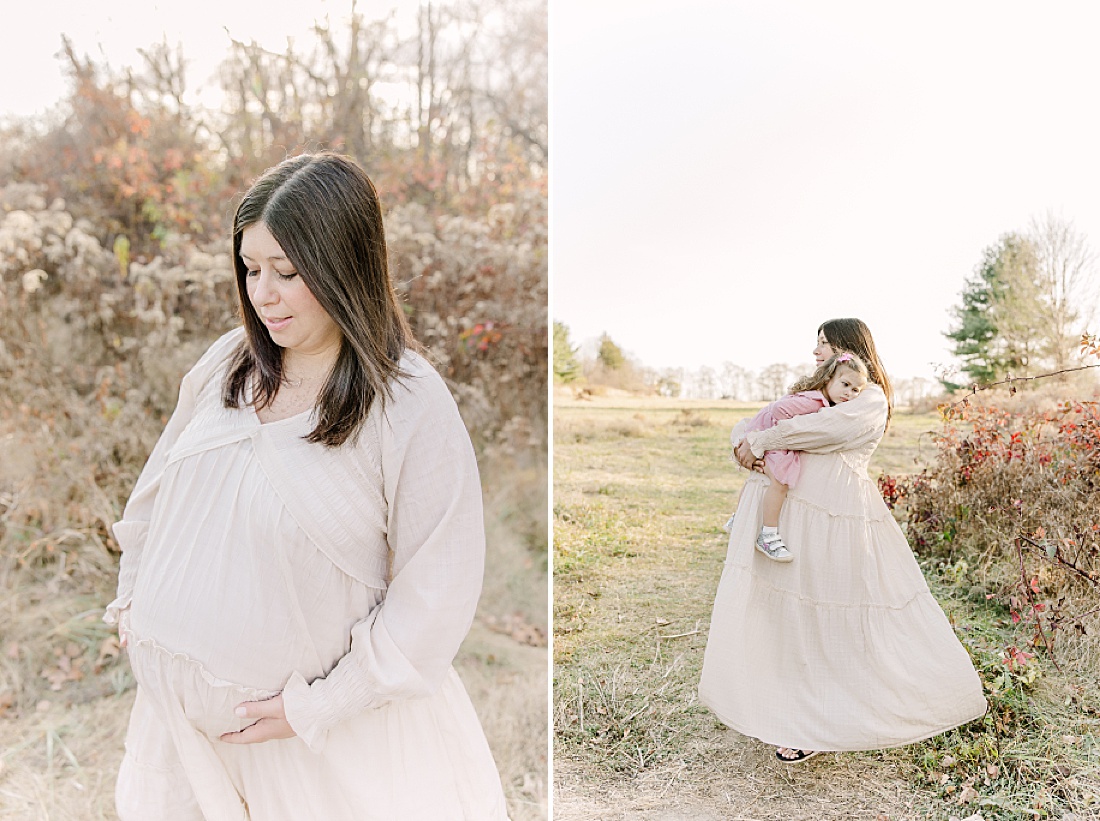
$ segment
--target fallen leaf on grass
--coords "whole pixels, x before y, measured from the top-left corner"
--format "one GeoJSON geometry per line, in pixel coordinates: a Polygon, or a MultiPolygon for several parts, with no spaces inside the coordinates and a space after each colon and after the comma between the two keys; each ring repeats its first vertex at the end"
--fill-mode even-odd
{"type": "Polygon", "coordinates": [[[509,616],[501,617],[489,615],[481,619],[489,629],[495,632],[509,636],[516,641],[530,646],[543,647],[547,646],[547,639],[545,631],[539,626],[528,623],[520,613],[515,613],[509,616]]]}
{"type": "Polygon", "coordinates": [[[958,801],[960,804],[969,803],[978,798],[979,794],[972,786],[964,786],[958,797],[958,801]]]}
{"type": "Polygon", "coordinates": [[[108,661],[118,660],[120,652],[119,640],[117,635],[111,634],[102,641],[99,648],[99,654],[94,665],[94,671],[99,673],[108,661]]]}
{"type": "Polygon", "coordinates": [[[40,675],[48,680],[52,691],[60,691],[65,683],[72,681],[81,681],[84,677],[84,660],[80,653],[80,648],[71,642],[64,650],[59,649],[55,651],[57,655],[57,666],[53,668],[43,668],[40,675]]]}

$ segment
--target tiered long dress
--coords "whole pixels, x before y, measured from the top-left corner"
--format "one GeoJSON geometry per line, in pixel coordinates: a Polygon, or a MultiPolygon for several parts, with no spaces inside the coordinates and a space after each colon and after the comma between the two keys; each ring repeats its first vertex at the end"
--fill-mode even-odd
{"type": "Polygon", "coordinates": [[[757,458],[773,448],[803,451],[798,486],[788,494],[778,527],[795,560],[788,564],[774,563],[753,548],[761,523],[761,498],[769,480],[754,472],[748,479],[731,526],[728,554],[715,602],[699,691],[700,699],[728,726],[767,743],[799,749],[833,751],[876,749],[907,744],[929,737],[984,715],[986,705],[979,678],[946,617],[931,594],[905,538],[867,472],[869,461],[886,428],[887,404],[882,390],[871,384],[854,400],[787,420],[745,437],[757,458]]]}
{"type": "Polygon", "coordinates": [[[481,585],[484,549],[480,488],[472,446],[446,386],[424,359],[408,353],[401,364],[410,376],[397,381],[385,408],[376,400],[357,441],[335,449],[304,440],[314,424],[312,412],[262,425],[252,408],[226,409],[219,399],[228,356],[243,335],[240,328],[217,341],[183,381],[178,406],[155,448],[114,531],[122,549],[118,598],[108,606],[107,621],[120,621],[138,687],[115,796],[122,821],[278,821],[359,819],[507,819],[500,779],[473,707],[451,663],[471,623],[481,585]],[[250,724],[233,713],[239,703],[280,694],[295,737],[245,745],[224,743],[219,736],[250,724]]]}

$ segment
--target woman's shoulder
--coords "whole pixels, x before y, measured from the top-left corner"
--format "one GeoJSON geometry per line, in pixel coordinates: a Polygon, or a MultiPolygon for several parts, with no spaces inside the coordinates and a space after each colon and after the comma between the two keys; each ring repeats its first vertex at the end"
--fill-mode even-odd
{"type": "Polygon", "coordinates": [[[436,447],[441,447],[446,443],[463,441],[469,446],[469,434],[445,379],[425,357],[417,352],[408,350],[400,361],[400,373],[389,381],[387,394],[376,405],[384,458],[398,458],[413,441],[434,442],[436,447]]]}
{"type": "Polygon", "coordinates": [[[870,382],[856,397],[843,405],[847,405],[850,411],[854,411],[858,409],[862,414],[887,416],[889,409],[889,404],[884,391],[879,385],[870,382]]]}
{"type": "Polygon", "coordinates": [[[877,383],[868,383],[855,399],[864,399],[866,402],[885,406],[888,402],[884,390],[877,383]]]}
{"type": "Polygon", "coordinates": [[[239,326],[227,332],[212,343],[206,350],[195,365],[196,370],[209,363],[219,363],[228,358],[245,337],[245,330],[243,326],[239,326]]]}
{"type": "Polygon", "coordinates": [[[185,379],[197,379],[201,383],[205,384],[208,380],[230,357],[245,337],[245,330],[243,326],[239,326],[224,334],[211,344],[187,373],[185,379]]]}
{"type": "Polygon", "coordinates": [[[400,372],[391,380],[389,394],[385,399],[385,403],[387,415],[394,414],[401,416],[417,416],[426,412],[441,412],[446,413],[457,409],[455,401],[443,377],[429,361],[420,353],[410,349],[405,352],[399,363],[400,372]]]}

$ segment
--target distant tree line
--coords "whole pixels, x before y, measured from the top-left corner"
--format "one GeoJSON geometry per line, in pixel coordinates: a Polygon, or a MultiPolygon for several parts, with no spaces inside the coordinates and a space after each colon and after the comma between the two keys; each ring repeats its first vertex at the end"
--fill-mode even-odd
{"type": "MultiPolygon", "coordinates": [[[[627,390],[638,393],[678,398],[723,399],[748,402],[770,402],[785,394],[796,380],[812,370],[811,363],[800,369],[785,363],[776,363],[757,370],[749,369],[728,361],[718,367],[704,366],[692,369],[683,367],[658,369],[645,366],[628,355],[605,333],[598,339],[593,356],[585,357],[571,341],[568,327],[560,322],[554,321],[554,378],[556,384],[591,387],[598,386],[627,390]]],[[[940,387],[933,379],[918,378],[897,380],[894,388],[900,405],[918,404],[939,393],[940,387]]]]}

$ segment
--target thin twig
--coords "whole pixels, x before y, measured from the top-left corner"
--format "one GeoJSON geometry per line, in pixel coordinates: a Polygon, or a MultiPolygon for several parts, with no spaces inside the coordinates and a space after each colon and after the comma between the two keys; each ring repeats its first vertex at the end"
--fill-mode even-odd
{"type": "Polygon", "coordinates": [[[670,639],[674,639],[694,635],[700,634],[700,629],[696,629],[691,631],[678,634],[670,635],[658,635],[658,639],[665,640],[670,639]]]}
{"type": "Polygon", "coordinates": [[[1049,657],[1057,670],[1063,672],[1054,655],[1052,646],[1041,624],[1042,618],[1034,607],[1034,596],[1028,582],[1023,548],[1018,538],[1015,543],[1020,561],[1021,583],[1024,594],[1029,604],[1029,608],[1034,615],[1037,628],[1047,649],[1049,657]]]}
{"type": "Polygon", "coordinates": [[[1096,368],[1100,368],[1100,364],[1090,364],[1032,376],[1020,377],[1011,376],[1003,380],[981,385],[975,384],[971,385],[970,392],[944,407],[950,409],[966,401],[971,397],[982,391],[1002,385],[1007,385],[1011,386],[1018,382],[1025,382],[1096,368]]]}
{"type": "Polygon", "coordinates": [[[1051,559],[1047,556],[1045,547],[1027,536],[1020,534],[1017,539],[1027,542],[1036,548],[1039,552],[1040,558],[1045,558],[1049,561],[1068,569],[1080,576],[1087,581],[1094,587],[1100,587],[1100,581],[1090,575],[1074,563],[1067,562],[1059,557],[1057,547],[1054,559],[1051,559]]]}

